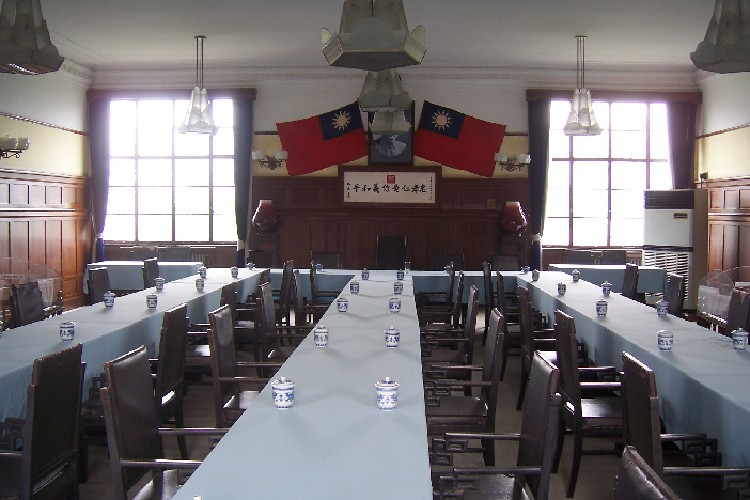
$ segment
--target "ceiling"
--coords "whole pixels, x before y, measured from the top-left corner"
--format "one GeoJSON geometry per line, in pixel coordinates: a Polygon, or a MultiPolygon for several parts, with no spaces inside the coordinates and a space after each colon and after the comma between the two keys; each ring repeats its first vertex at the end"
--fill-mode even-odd
{"type": "MultiPolygon", "coordinates": [[[[691,68],[689,54],[703,38],[715,2],[707,0],[404,0],[409,29],[424,24],[427,35],[427,52],[422,66],[522,68],[564,67],[575,64],[575,34],[587,34],[586,65],[633,64],[669,68],[691,68]]],[[[251,67],[327,67],[321,51],[320,29],[325,27],[338,32],[343,0],[126,0],[73,0],[57,1],[43,0],[42,7],[54,43],[64,57],[96,71],[114,70],[130,66],[194,65],[195,59],[195,34],[206,34],[205,49],[206,67],[234,66],[251,67]]]]}

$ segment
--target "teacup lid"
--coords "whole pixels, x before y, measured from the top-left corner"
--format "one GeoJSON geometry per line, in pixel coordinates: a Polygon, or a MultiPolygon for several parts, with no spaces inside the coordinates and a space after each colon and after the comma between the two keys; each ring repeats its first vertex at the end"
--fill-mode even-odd
{"type": "Polygon", "coordinates": [[[394,326],[390,326],[386,331],[385,329],[385,333],[392,334],[400,334],[400,330],[396,329],[394,326]]]}
{"type": "Polygon", "coordinates": [[[238,269],[237,266],[233,266],[229,269],[233,269],[234,270],[238,269]]]}
{"type": "Polygon", "coordinates": [[[604,305],[608,304],[607,300],[603,299],[600,299],[596,301],[597,305],[604,305]]]}
{"type": "Polygon", "coordinates": [[[610,287],[613,285],[607,281],[606,281],[601,284],[602,287],[610,287]]]}
{"type": "Polygon", "coordinates": [[[664,336],[673,335],[673,333],[671,330],[663,329],[664,330],[660,330],[656,333],[660,336],[664,336]]]}
{"type": "Polygon", "coordinates": [[[111,296],[115,295],[114,292],[113,292],[110,290],[108,291],[103,295],[113,295],[111,296]]]}
{"type": "Polygon", "coordinates": [[[356,280],[352,280],[351,283],[352,284],[359,284],[359,282],[355,279],[356,280]]]}
{"type": "Polygon", "coordinates": [[[565,286],[565,283],[561,282],[560,283],[559,281],[558,286],[565,286]]]}
{"type": "Polygon", "coordinates": [[[153,294],[147,294],[146,298],[148,299],[152,299],[157,297],[156,295],[152,293],[153,294]]]}
{"type": "Polygon", "coordinates": [[[395,285],[397,286],[400,285],[402,286],[404,284],[400,281],[395,281],[394,284],[395,285]]]}
{"type": "Polygon", "coordinates": [[[739,328],[732,331],[732,336],[748,336],[748,332],[742,328],[739,328]]]}
{"type": "Polygon", "coordinates": [[[329,329],[323,325],[321,324],[314,328],[314,331],[319,332],[329,332],[329,329]]]}
{"type": "Polygon", "coordinates": [[[348,299],[344,297],[340,297],[336,300],[339,302],[348,302],[348,299]]]}
{"type": "Polygon", "coordinates": [[[580,274],[580,271],[577,269],[575,269],[571,272],[574,274],[580,274]]]}
{"type": "Polygon", "coordinates": [[[74,323],[70,321],[67,321],[60,323],[60,326],[67,327],[75,326],[75,323],[74,323]]]}
{"type": "Polygon", "coordinates": [[[255,267],[255,264],[251,261],[246,264],[247,267],[251,268],[255,267]]]}
{"type": "Polygon", "coordinates": [[[273,386],[280,387],[291,387],[295,384],[292,380],[282,376],[280,379],[276,379],[271,382],[272,387],[273,386]]]}
{"type": "Polygon", "coordinates": [[[400,302],[401,299],[397,297],[392,297],[388,300],[391,302],[400,302]]]}
{"type": "Polygon", "coordinates": [[[202,266],[198,269],[200,270],[204,270],[207,269],[206,266],[202,266]]]}
{"type": "Polygon", "coordinates": [[[394,388],[399,387],[399,384],[394,380],[393,380],[389,377],[385,377],[385,378],[377,381],[376,385],[377,387],[390,388],[394,388]]]}

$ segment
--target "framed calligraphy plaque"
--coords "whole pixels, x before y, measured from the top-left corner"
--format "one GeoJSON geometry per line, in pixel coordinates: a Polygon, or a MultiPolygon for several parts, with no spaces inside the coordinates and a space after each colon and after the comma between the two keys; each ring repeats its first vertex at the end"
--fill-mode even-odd
{"type": "Polygon", "coordinates": [[[431,167],[419,168],[406,166],[389,168],[365,167],[339,167],[343,205],[379,205],[383,204],[411,206],[435,206],[437,202],[437,197],[440,169],[431,167]]]}

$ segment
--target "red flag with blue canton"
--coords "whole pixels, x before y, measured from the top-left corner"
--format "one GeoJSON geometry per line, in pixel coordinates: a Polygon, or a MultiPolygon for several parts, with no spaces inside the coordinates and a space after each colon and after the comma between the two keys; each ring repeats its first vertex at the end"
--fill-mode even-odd
{"type": "Polygon", "coordinates": [[[415,135],[414,149],[415,155],[425,159],[437,162],[445,166],[466,171],[487,177],[493,176],[495,165],[494,156],[499,150],[505,135],[506,125],[487,122],[449,108],[424,101],[419,123],[419,127],[415,135]]]}
{"type": "Polygon", "coordinates": [[[362,122],[359,108],[356,102],[341,108],[302,120],[276,124],[282,147],[288,154],[286,164],[289,175],[300,175],[316,171],[334,165],[358,159],[367,155],[367,141],[362,122]]]}

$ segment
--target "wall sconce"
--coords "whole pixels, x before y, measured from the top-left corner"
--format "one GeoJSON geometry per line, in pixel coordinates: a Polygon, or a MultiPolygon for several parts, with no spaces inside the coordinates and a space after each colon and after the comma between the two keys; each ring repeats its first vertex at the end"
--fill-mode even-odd
{"type": "Polygon", "coordinates": [[[494,157],[497,166],[506,171],[511,172],[516,170],[520,171],[530,163],[530,156],[527,154],[520,154],[514,157],[510,158],[503,153],[497,152],[494,157]]]}
{"type": "Polygon", "coordinates": [[[260,164],[261,167],[267,168],[270,170],[274,170],[282,166],[288,155],[287,151],[283,150],[279,150],[274,156],[270,156],[266,155],[263,151],[252,151],[252,159],[260,164]]]}
{"type": "Polygon", "coordinates": [[[22,138],[6,136],[0,138],[0,158],[20,157],[21,153],[29,148],[30,143],[28,138],[22,138]]]}

